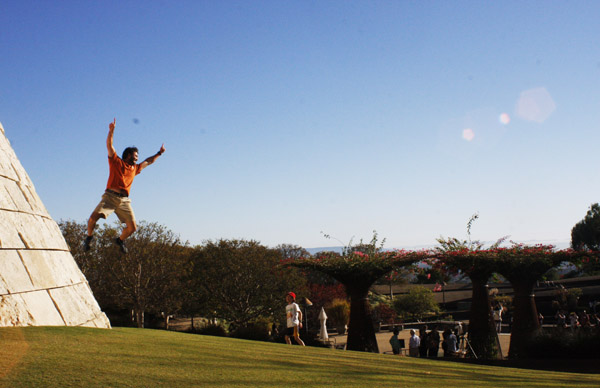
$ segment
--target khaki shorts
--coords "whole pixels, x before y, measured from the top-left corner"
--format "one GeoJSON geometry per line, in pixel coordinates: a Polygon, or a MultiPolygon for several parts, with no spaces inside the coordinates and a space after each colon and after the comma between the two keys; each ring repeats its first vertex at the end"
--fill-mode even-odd
{"type": "Polygon", "coordinates": [[[99,214],[101,218],[106,218],[114,212],[122,223],[128,224],[129,223],[135,223],[135,216],[131,204],[130,198],[116,195],[106,191],[102,196],[100,203],[97,206],[94,211],[99,214]]]}

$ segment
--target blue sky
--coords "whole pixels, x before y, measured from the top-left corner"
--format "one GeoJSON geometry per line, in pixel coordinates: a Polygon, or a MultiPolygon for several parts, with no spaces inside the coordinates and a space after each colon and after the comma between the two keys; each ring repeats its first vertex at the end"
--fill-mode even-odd
{"type": "Polygon", "coordinates": [[[466,223],[473,213],[481,215],[473,227],[472,237],[489,242],[508,234],[514,241],[567,243],[571,229],[600,198],[599,157],[594,145],[600,142],[600,1],[53,1],[5,0],[0,7],[0,122],[53,218],[85,221],[101,197],[108,175],[105,143],[109,122],[116,117],[115,146],[119,155],[126,146],[136,145],[142,159],[155,153],[164,142],[167,153],[135,179],[131,194],[137,219],[161,223],[192,244],[222,238],[254,239],[272,247],[283,242],[310,248],[340,244],[324,238],[321,231],[345,243],[352,238],[369,240],[374,229],[390,248],[432,245],[438,236],[466,237],[466,223]]]}

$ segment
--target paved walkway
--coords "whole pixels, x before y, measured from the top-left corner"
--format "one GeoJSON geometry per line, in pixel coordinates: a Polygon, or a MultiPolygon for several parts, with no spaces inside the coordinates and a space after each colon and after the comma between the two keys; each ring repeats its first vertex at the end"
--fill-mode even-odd
{"type": "MultiPolygon", "coordinates": [[[[392,354],[392,349],[389,340],[393,333],[388,331],[382,331],[376,334],[376,336],[380,353],[385,353],[392,354]]],[[[508,357],[508,352],[510,340],[510,333],[503,333],[499,335],[500,344],[504,358],[508,357]]],[[[336,346],[344,346],[347,340],[347,335],[330,335],[330,340],[335,341],[336,346]]],[[[401,330],[398,336],[399,339],[404,339],[406,347],[408,346],[410,335],[410,329],[401,330]]],[[[443,351],[440,346],[439,354],[441,358],[443,351]]],[[[440,339],[442,333],[440,331],[440,339]]]]}

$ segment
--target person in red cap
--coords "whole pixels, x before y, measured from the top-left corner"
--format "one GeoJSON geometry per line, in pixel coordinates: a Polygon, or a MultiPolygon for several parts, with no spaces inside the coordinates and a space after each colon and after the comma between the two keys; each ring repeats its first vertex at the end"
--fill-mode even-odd
{"type": "Polygon", "coordinates": [[[289,292],[286,296],[286,302],[288,303],[286,307],[287,329],[286,328],[285,339],[287,344],[291,345],[291,337],[293,336],[296,342],[301,346],[305,346],[304,342],[300,338],[299,334],[299,330],[302,326],[302,313],[300,308],[297,303],[295,303],[296,296],[294,292],[289,292]]]}

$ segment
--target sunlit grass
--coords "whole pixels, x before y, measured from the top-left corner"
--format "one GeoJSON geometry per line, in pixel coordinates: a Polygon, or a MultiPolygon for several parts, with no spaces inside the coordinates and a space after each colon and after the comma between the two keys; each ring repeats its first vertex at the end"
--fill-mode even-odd
{"type": "Polygon", "coordinates": [[[590,375],[493,367],[404,357],[267,343],[153,330],[117,328],[111,330],[56,327],[32,328],[0,328],[0,387],[249,387],[466,387],[600,387],[600,375],[590,375]]]}

